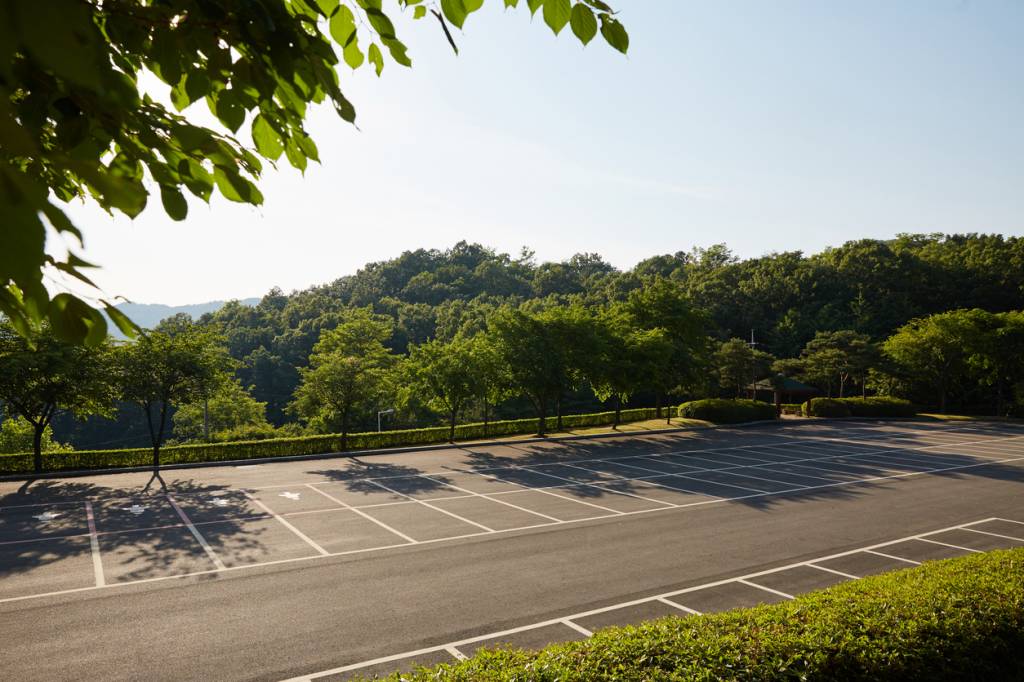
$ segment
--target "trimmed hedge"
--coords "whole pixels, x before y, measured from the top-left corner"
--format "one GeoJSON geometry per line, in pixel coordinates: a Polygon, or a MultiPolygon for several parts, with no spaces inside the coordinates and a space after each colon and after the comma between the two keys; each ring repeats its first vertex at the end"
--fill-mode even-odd
{"type": "MultiPolygon", "coordinates": [[[[319,455],[338,452],[443,443],[448,441],[449,428],[443,427],[348,434],[345,448],[341,448],[341,435],[337,434],[245,441],[168,446],[161,449],[161,464],[212,462],[285,456],[319,455]]],[[[152,451],[149,447],[117,450],[87,450],[64,453],[43,453],[43,466],[46,471],[142,467],[151,465],[152,451]]],[[[483,422],[455,426],[455,440],[475,440],[484,438],[535,433],[538,421],[534,418],[489,422],[485,435],[483,422]]],[[[609,412],[563,415],[563,429],[614,424],[615,412],[609,412]]],[[[0,475],[32,472],[32,454],[0,455],[0,475]]],[[[655,408],[621,410],[622,422],[655,419],[655,408]]],[[[548,417],[548,427],[554,429],[555,419],[548,417]]]]}
{"type": "Polygon", "coordinates": [[[880,396],[862,398],[857,397],[849,398],[813,398],[801,405],[804,416],[827,417],[913,417],[917,412],[916,407],[909,401],[896,398],[880,396]]]}
{"type": "Polygon", "coordinates": [[[730,400],[726,399],[705,399],[683,403],[678,408],[678,416],[684,418],[700,419],[722,424],[728,424],[762,420],[774,419],[776,415],[775,407],[771,404],[760,401],[745,399],[730,400]]]}
{"type": "Polygon", "coordinates": [[[946,560],[851,582],[782,603],[699,617],[669,617],[636,626],[601,630],[590,639],[551,646],[539,652],[506,649],[484,651],[465,661],[390,677],[390,681],[529,681],[534,682],[618,680],[758,680],[762,681],[817,680],[1024,680],[1024,548],[946,560]]]}
{"type": "Polygon", "coordinates": [[[909,401],[891,397],[875,396],[863,398],[847,398],[841,399],[849,408],[853,416],[876,417],[911,417],[917,414],[916,406],[909,401]]]}
{"type": "Polygon", "coordinates": [[[802,412],[805,417],[848,417],[852,415],[850,408],[843,402],[838,399],[824,398],[813,398],[802,404],[802,412]]]}

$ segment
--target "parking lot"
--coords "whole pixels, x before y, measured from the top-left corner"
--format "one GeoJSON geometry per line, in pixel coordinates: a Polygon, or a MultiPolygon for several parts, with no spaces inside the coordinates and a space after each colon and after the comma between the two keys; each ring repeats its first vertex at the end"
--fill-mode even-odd
{"type": "MultiPolygon", "coordinates": [[[[142,495],[137,474],[37,482],[21,493],[15,484],[4,484],[0,516],[0,606],[25,606],[93,593],[104,594],[169,582],[194,591],[220,577],[328,564],[374,559],[416,548],[446,548],[481,539],[496,541],[633,520],[642,533],[647,520],[733,505],[768,513],[786,501],[837,503],[869,491],[889,491],[891,484],[929,478],[956,483],[958,477],[976,475],[1016,483],[1024,455],[1024,434],[1009,427],[965,425],[851,425],[721,431],[717,433],[467,448],[355,458],[169,472],[169,491],[142,495]]],[[[889,568],[991,547],[1023,545],[1024,530],[1009,527],[1024,514],[962,517],[939,534],[900,533],[900,519],[894,519],[882,549],[859,550],[813,564],[803,560],[781,572],[764,573],[761,579],[727,577],[696,590],[656,592],[594,609],[568,610],[565,615],[503,629],[478,627],[472,637],[453,638],[431,646],[387,651],[319,668],[343,677],[352,671],[386,671],[414,661],[429,663],[470,654],[478,646],[505,642],[519,646],[540,646],[549,641],[583,636],[600,627],[673,613],[705,612],[775,600],[889,568]]],[[[287,572],[280,579],[293,581],[301,573],[287,572]]],[[[832,547],[821,547],[820,558],[831,554],[832,547]]],[[[493,622],[507,622],[503,612],[493,622]]]]}

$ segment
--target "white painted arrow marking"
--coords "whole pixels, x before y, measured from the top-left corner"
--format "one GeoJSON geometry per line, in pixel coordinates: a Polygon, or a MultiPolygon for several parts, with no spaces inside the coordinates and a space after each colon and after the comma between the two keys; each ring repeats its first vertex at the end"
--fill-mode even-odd
{"type": "Polygon", "coordinates": [[[59,512],[47,511],[33,517],[40,521],[45,523],[50,521],[60,516],[59,512]]]}
{"type": "Polygon", "coordinates": [[[214,497],[211,502],[216,506],[221,507],[225,507],[230,504],[229,500],[222,497],[214,497]]]}
{"type": "Polygon", "coordinates": [[[126,511],[131,513],[136,516],[140,515],[145,512],[149,508],[145,505],[134,504],[130,507],[122,508],[122,511],[126,511]]]}
{"type": "Polygon", "coordinates": [[[287,498],[296,501],[300,500],[301,493],[287,491],[280,493],[279,496],[287,498]]]}

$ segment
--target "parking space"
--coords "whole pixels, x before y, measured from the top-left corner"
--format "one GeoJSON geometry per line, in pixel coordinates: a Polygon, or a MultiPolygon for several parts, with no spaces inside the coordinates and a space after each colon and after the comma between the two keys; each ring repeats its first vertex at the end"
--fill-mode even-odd
{"type": "MultiPolygon", "coordinates": [[[[786,495],[978,467],[1002,458],[1024,458],[1024,436],[933,433],[912,438],[894,431],[881,438],[861,437],[852,429],[844,436],[782,439],[752,436],[742,445],[603,454],[596,447],[556,450],[521,461],[502,462],[493,452],[482,464],[441,464],[441,457],[429,456],[425,468],[360,463],[359,467],[325,470],[321,476],[290,482],[258,477],[266,485],[177,490],[157,495],[98,495],[89,499],[0,507],[0,567],[7,567],[0,600],[136,581],[393,548],[602,519],[786,495]]],[[[740,583],[689,596],[684,606],[695,611],[715,610],[717,605],[771,599],[792,590],[800,591],[842,580],[842,574],[865,575],[889,567],[984,550],[1014,537],[1024,545],[1024,530],[993,524],[988,532],[965,530],[932,540],[913,540],[886,549],[887,556],[868,552],[835,560],[830,571],[805,567],[772,580],[791,581],[766,590],[740,583]]]]}
{"type": "Polygon", "coordinates": [[[295,679],[286,682],[337,680],[384,675],[409,669],[413,660],[426,664],[448,663],[469,656],[483,649],[506,648],[538,649],[556,643],[583,639],[606,627],[633,625],[664,617],[688,617],[787,601],[804,594],[885,571],[911,566],[911,561],[887,558],[888,554],[917,553],[921,545],[936,544],[942,539],[964,539],[971,535],[992,538],[991,549],[1013,548],[1023,541],[1013,538],[999,538],[992,529],[1018,531],[1024,524],[1009,520],[986,519],[793,564],[787,565],[704,585],[698,585],[535,623],[490,634],[481,635],[421,650],[348,665],[295,679]]]}

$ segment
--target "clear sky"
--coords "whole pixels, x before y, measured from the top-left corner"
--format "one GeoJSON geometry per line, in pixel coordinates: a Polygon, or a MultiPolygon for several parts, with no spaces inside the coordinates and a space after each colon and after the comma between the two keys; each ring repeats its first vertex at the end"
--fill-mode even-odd
{"type": "MultiPolygon", "coordinates": [[[[596,252],[623,269],[648,256],[725,242],[741,257],[791,249],[812,252],[859,237],[888,238],[900,232],[990,232],[1024,235],[1024,2],[1017,0],[751,1],[614,0],[632,39],[628,58],[597,40],[584,50],[567,29],[559,39],[524,9],[504,12],[500,0],[489,0],[456,37],[462,54],[454,56],[434,21],[398,22],[415,64],[411,71],[389,62],[380,80],[367,69],[342,72],[343,87],[358,109],[358,131],[326,108],[315,110],[307,127],[320,146],[322,165],[311,165],[304,177],[285,163],[262,178],[265,205],[257,209],[215,198],[210,206],[192,200],[188,221],[176,224],[163,215],[157,193],[144,215],[132,222],[82,206],[72,210],[86,234],[85,257],[104,266],[95,276],[107,295],[122,295],[134,301],[179,304],[261,295],[274,285],[289,290],[327,282],[410,248],[446,248],[463,238],[513,253],[528,245],[541,260],[562,260],[578,252],[596,252]]],[[[205,103],[187,111],[205,115],[205,103]]]]}

